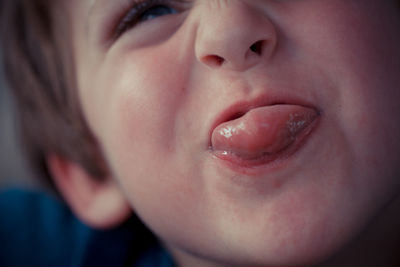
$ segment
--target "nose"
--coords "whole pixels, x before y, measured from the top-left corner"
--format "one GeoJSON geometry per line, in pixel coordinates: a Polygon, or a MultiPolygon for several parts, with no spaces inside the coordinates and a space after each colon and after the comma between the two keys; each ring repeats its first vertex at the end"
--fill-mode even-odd
{"type": "Polygon", "coordinates": [[[274,26],[266,14],[260,13],[263,12],[245,3],[245,1],[235,0],[230,1],[224,0],[210,0],[204,10],[198,28],[195,46],[196,59],[210,68],[225,68],[233,70],[245,70],[250,68],[271,57],[274,52],[277,41],[277,34],[274,26]]]}

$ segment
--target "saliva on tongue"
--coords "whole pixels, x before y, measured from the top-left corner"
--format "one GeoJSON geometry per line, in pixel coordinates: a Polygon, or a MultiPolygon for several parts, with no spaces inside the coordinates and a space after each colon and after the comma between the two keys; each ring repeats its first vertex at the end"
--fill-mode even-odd
{"type": "Polygon", "coordinates": [[[272,156],[287,149],[305,129],[307,129],[318,116],[317,111],[311,108],[297,105],[291,105],[281,104],[261,107],[252,109],[243,116],[233,120],[222,123],[213,130],[211,138],[211,145],[214,152],[224,155],[232,155],[244,160],[256,160],[268,155],[272,156]]]}

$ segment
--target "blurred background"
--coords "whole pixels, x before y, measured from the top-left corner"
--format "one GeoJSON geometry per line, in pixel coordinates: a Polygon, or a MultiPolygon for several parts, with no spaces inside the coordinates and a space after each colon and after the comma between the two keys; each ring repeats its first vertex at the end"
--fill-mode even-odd
{"type": "Polygon", "coordinates": [[[3,61],[0,54],[0,188],[9,187],[9,186],[28,187],[28,188],[37,187],[38,185],[31,177],[26,161],[24,159],[19,141],[17,129],[18,125],[15,118],[15,113],[9,88],[8,88],[4,78],[3,65],[3,61]]]}

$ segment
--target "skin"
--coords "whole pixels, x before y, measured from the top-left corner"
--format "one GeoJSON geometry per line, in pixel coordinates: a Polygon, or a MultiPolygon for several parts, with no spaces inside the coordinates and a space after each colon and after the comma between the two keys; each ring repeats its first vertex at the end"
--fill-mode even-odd
{"type": "Polygon", "coordinates": [[[91,129],[101,145],[113,179],[118,184],[119,192],[132,208],[161,239],[182,266],[280,266],[342,263],[352,257],[342,251],[364,251],[358,246],[352,245],[377,216],[384,214],[388,220],[371,230],[379,235],[381,228],[387,228],[399,209],[383,209],[392,204],[400,189],[399,171],[400,131],[400,72],[400,19],[396,1],[364,0],[230,0],[188,1],[180,13],[143,22],[123,34],[115,42],[105,41],[105,30],[110,21],[118,17],[117,7],[121,7],[128,1],[100,1],[93,7],[90,0],[71,1],[75,57],[79,92],[84,113],[91,129]],[[296,153],[282,163],[253,172],[245,172],[229,167],[209,151],[210,133],[217,116],[234,103],[255,99],[262,95],[278,95],[283,99],[289,98],[306,102],[321,112],[317,128],[296,153]],[[260,39],[265,44],[261,54],[250,53],[249,47],[260,39]],[[223,64],[219,64],[214,54],[223,59],[223,64]]]}

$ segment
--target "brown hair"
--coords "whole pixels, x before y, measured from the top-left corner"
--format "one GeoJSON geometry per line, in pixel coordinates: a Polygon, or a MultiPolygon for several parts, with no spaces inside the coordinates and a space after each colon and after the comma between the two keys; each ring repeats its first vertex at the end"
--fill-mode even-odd
{"type": "Polygon", "coordinates": [[[3,46],[5,75],[14,95],[22,139],[29,160],[35,171],[52,185],[46,162],[46,155],[55,154],[77,163],[84,167],[88,173],[95,177],[103,178],[106,174],[99,147],[86,124],[80,109],[75,83],[71,39],[68,25],[70,21],[60,0],[3,0],[1,8],[1,35],[3,46]]]}

